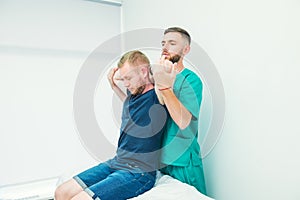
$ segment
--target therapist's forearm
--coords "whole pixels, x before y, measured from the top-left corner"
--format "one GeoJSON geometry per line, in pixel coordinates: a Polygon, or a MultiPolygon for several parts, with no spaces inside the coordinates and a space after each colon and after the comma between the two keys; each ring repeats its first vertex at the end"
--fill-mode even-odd
{"type": "Polygon", "coordinates": [[[173,121],[177,124],[180,129],[185,129],[189,124],[191,120],[192,116],[191,114],[178,99],[175,95],[172,89],[167,89],[169,90],[165,90],[161,91],[165,104],[173,121]]]}

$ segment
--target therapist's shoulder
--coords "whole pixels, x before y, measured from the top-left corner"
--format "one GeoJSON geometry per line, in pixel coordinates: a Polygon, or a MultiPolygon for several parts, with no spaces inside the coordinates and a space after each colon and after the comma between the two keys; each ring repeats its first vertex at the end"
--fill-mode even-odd
{"type": "Polygon", "coordinates": [[[197,86],[202,86],[202,82],[199,76],[193,71],[187,68],[185,68],[182,72],[181,74],[185,77],[184,79],[190,84],[197,86]]]}

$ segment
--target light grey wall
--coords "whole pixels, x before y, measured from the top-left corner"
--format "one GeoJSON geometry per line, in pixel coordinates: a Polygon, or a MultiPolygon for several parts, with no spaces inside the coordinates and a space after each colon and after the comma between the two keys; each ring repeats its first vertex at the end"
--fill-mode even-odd
{"type": "Polygon", "coordinates": [[[181,0],[151,0],[123,0],[123,30],[127,31],[142,28],[166,28],[172,26],[180,26],[189,30],[194,41],[204,48],[216,66],[224,84],[226,97],[226,119],[222,136],[213,150],[204,160],[206,178],[209,194],[219,200],[234,200],[291,199],[295,200],[300,198],[299,188],[300,183],[299,136],[300,130],[298,123],[300,108],[299,104],[300,96],[298,86],[300,82],[298,76],[300,72],[300,61],[299,56],[300,48],[299,29],[300,7],[299,1],[287,0],[238,1],[234,0],[225,1],[181,0]]]}
{"type": "Polygon", "coordinates": [[[29,0],[25,1],[9,0],[0,0],[0,110],[0,156],[1,160],[0,175],[0,186],[3,185],[55,176],[69,177],[74,172],[90,166],[95,163],[94,159],[89,155],[80,142],[73,118],[73,95],[75,82],[82,65],[90,53],[104,41],[120,33],[120,7],[88,1],[41,1],[29,0]]]}

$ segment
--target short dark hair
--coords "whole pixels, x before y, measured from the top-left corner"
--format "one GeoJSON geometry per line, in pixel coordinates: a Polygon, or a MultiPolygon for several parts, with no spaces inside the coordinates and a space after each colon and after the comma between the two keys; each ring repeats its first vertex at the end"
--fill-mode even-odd
{"type": "Polygon", "coordinates": [[[176,32],[180,33],[182,37],[186,38],[188,41],[190,45],[191,41],[191,38],[189,33],[185,30],[179,27],[169,27],[171,28],[167,28],[164,32],[164,35],[170,32],[176,32]]]}

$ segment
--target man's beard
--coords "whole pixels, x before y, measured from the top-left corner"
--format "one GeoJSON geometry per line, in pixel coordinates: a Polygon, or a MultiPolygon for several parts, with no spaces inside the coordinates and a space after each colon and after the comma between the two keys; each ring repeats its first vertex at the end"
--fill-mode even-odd
{"type": "Polygon", "coordinates": [[[180,60],[181,56],[179,54],[175,54],[175,55],[169,58],[169,59],[173,64],[176,63],[180,60]]]}
{"type": "Polygon", "coordinates": [[[144,90],[146,87],[146,85],[143,85],[139,87],[134,91],[135,92],[131,94],[133,95],[137,95],[142,94],[144,90]]]}

